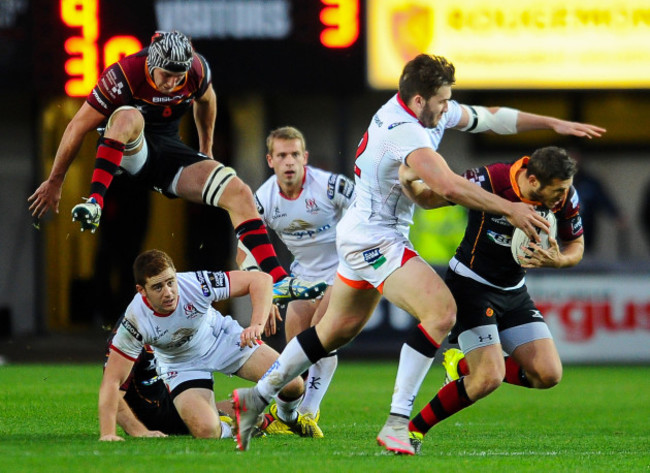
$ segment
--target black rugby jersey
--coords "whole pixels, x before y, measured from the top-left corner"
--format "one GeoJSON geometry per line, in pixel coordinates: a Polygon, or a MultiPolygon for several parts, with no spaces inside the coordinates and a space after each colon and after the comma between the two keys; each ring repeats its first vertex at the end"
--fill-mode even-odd
{"type": "MultiPolygon", "coordinates": [[[[504,216],[470,209],[468,216],[468,222],[464,236],[456,252],[455,257],[474,272],[489,282],[500,287],[511,287],[517,285],[525,275],[525,270],[515,262],[512,256],[510,245],[514,228],[504,216]]],[[[525,201],[521,196],[515,177],[516,171],[525,166],[529,157],[525,157],[513,163],[498,163],[465,171],[463,175],[466,179],[479,185],[487,191],[498,195],[512,202],[525,201]]],[[[571,241],[581,236],[583,232],[582,224],[579,213],[579,199],[575,189],[572,185],[565,200],[552,210],[557,220],[557,239],[561,241],[571,241]]]]}
{"type": "Polygon", "coordinates": [[[211,82],[211,73],[207,61],[200,55],[195,52],[191,67],[183,81],[169,95],[158,91],[149,72],[147,64],[148,47],[137,53],[127,56],[105,69],[96,85],[86,99],[91,106],[108,118],[119,106],[128,105],[137,107],[144,116],[147,132],[177,134],[180,118],[192,105],[195,99],[203,96],[211,82]]]}

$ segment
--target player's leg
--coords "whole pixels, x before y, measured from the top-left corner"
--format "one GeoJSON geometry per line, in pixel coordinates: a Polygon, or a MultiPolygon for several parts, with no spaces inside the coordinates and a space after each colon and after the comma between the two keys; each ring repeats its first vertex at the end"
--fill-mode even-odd
{"type": "Polygon", "coordinates": [[[264,410],[274,396],[291,380],[307,369],[310,365],[351,340],[359,333],[372,314],[380,298],[380,294],[372,288],[353,288],[338,278],[334,282],[329,307],[321,321],[314,327],[303,332],[289,342],[278,359],[255,387],[238,389],[233,392],[233,397],[240,427],[237,440],[240,449],[247,450],[255,417],[264,410]]]}
{"type": "MultiPolygon", "coordinates": [[[[311,418],[317,423],[320,418],[320,405],[331,383],[338,364],[338,358],[337,351],[335,350],[319,360],[310,367],[305,380],[305,396],[302,403],[299,408],[299,412],[303,415],[311,418]]],[[[314,326],[321,320],[328,306],[332,290],[329,286],[322,299],[315,301],[317,303],[310,319],[310,325],[314,326]]],[[[296,302],[292,302],[290,305],[296,304],[296,302]]],[[[287,311],[287,322],[289,317],[287,311]]]]}
{"type": "Polygon", "coordinates": [[[180,416],[183,420],[192,435],[197,438],[223,438],[233,436],[229,428],[223,428],[216,405],[213,390],[200,387],[194,387],[185,390],[174,396],[173,402],[180,416]]]}
{"type": "Polygon", "coordinates": [[[401,349],[399,362],[389,416],[378,437],[378,442],[390,450],[402,453],[413,453],[409,444],[407,427],[413,404],[422,383],[433,361],[437,350],[454,323],[456,307],[451,294],[440,277],[420,257],[416,256],[406,261],[403,266],[391,274],[383,284],[384,296],[391,302],[414,316],[420,323],[409,335],[401,349]]]}
{"type": "Polygon", "coordinates": [[[125,106],[117,109],[109,118],[105,132],[100,139],[96,154],[95,165],[91,181],[90,194],[86,202],[76,205],[72,211],[72,220],[80,222],[82,231],[89,229],[94,232],[99,224],[104,203],[104,197],[115,175],[118,171],[125,155],[129,156],[139,152],[142,148],[144,143],[144,119],[142,115],[135,107],[125,106]]]}
{"type": "Polygon", "coordinates": [[[554,342],[551,338],[543,338],[531,341],[518,346],[506,360],[506,364],[508,368],[505,381],[509,383],[537,389],[547,389],[556,386],[561,381],[562,375],[562,364],[554,342]]]}
{"type": "MultiPolygon", "coordinates": [[[[460,378],[444,385],[425,407],[413,418],[409,424],[411,442],[417,454],[419,453],[424,435],[435,425],[460,411],[470,406],[475,402],[491,393],[499,387],[502,381],[505,370],[501,347],[498,342],[493,344],[490,340],[490,344],[468,349],[466,358],[471,374],[460,378]]],[[[490,326],[494,333],[496,336],[496,326],[490,326]]],[[[490,333],[484,330],[480,333],[490,333]]]]}
{"type": "Polygon", "coordinates": [[[294,299],[312,299],[321,295],[327,286],[324,281],[310,282],[290,277],[280,263],[268,235],[266,227],[258,213],[251,189],[236,174],[235,170],[213,160],[203,160],[183,168],[176,184],[176,193],[187,200],[221,208],[227,211],[240,243],[239,247],[248,255],[252,256],[260,269],[274,277],[274,300],[281,302],[287,302],[294,299]]]}

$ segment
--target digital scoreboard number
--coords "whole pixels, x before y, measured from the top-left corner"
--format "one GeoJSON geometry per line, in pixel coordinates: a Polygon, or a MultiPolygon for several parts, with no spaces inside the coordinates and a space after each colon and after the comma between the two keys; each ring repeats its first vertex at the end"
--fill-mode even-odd
{"type": "MultiPolygon", "coordinates": [[[[215,69],[219,84],[256,84],[235,63],[248,63],[253,75],[274,67],[274,58],[283,61],[290,54],[305,68],[305,80],[314,85],[327,85],[329,75],[335,77],[337,65],[341,65],[343,69],[358,57],[358,66],[352,65],[354,74],[363,73],[360,45],[361,25],[360,0],[320,0],[316,2],[300,0],[267,0],[263,2],[251,2],[247,0],[215,0],[211,2],[184,0],[168,0],[138,1],[136,5],[121,1],[99,0],[58,0],[63,53],[64,89],[67,96],[82,97],[90,93],[103,69],[125,56],[141,50],[156,29],[164,30],[177,29],[190,36],[199,52],[205,56],[215,69]],[[125,24],[133,24],[133,31],[124,32],[125,24]],[[137,24],[134,19],[139,17],[149,19],[137,24]],[[154,28],[145,31],[146,24],[155,24],[154,28]],[[121,25],[119,33],[115,33],[116,25],[121,25]]],[[[300,77],[289,78],[287,86],[298,85],[300,77]]],[[[272,83],[259,81],[260,88],[273,87],[272,83]]],[[[362,83],[363,79],[347,77],[351,83],[362,83]]],[[[42,47],[54,47],[50,44],[42,47]]]]}

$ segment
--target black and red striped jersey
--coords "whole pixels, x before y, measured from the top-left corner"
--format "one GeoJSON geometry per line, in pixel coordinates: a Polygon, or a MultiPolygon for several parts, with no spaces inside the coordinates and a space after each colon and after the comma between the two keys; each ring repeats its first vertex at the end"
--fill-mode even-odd
{"type": "MultiPolygon", "coordinates": [[[[510,245],[514,228],[504,216],[470,209],[468,216],[468,222],[464,236],[456,252],[455,257],[474,272],[489,282],[500,287],[512,287],[518,284],[525,275],[525,269],[518,265],[512,257],[510,245]]],[[[463,175],[466,179],[479,185],[484,189],[513,202],[521,201],[519,189],[514,178],[515,171],[526,164],[526,157],[512,163],[497,163],[478,168],[467,170],[463,175]]],[[[566,242],[576,239],[584,233],[579,212],[579,198],[575,189],[572,185],[565,200],[552,210],[557,220],[557,240],[566,242]]]]}
{"type": "Polygon", "coordinates": [[[108,117],[120,106],[129,105],[137,107],[144,116],[147,132],[177,134],[180,119],[192,105],[194,100],[203,96],[211,82],[211,73],[208,63],[201,55],[194,53],[192,65],[184,79],[171,94],[162,93],[157,89],[149,71],[147,63],[148,47],[136,53],[125,57],[104,70],[96,85],[86,99],[91,106],[108,117]]]}

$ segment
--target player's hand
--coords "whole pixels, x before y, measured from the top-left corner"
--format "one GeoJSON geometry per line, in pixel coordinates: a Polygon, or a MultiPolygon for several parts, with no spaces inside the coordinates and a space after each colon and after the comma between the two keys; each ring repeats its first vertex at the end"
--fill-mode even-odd
{"type": "Polygon", "coordinates": [[[550,229],[549,223],[546,219],[536,212],[532,205],[521,202],[513,202],[511,206],[511,212],[506,217],[509,222],[516,227],[519,228],[527,235],[531,242],[541,242],[537,229],[541,229],[548,233],[550,229]]]}
{"type": "Polygon", "coordinates": [[[53,183],[49,180],[47,180],[42,183],[32,195],[27,199],[31,204],[29,207],[33,217],[40,218],[44,216],[49,209],[53,209],[55,213],[59,214],[59,203],[61,199],[62,190],[62,186],[53,183]]]}
{"type": "Polygon", "coordinates": [[[264,336],[269,337],[277,332],[277,322],[281,322],[283,320],[280,314],[279,308],[274,304],[272,304],[268,319],[264,329],[264,336]]]}
{"type": "Polygon", "coordinates": [[[563,135],[570,135],[592,139],[594,137],[601,137],[607,130],[598,126],[576,122],[572,122],[561,120],[554,124],[553,129],[556,133],[563,135]]]}
{"type": "Polygon", "coordinates": [[[124,441],[124,438],[114,434],[106,434],[108,435],[104,435],[99,438],[99,441],[124,441]]]}
{"type": "Polygon", "coordinates": [[[540,246],[531,242],[530,247],[524,249],[527,256],[524,260],[520,260],[521,266],[528,269],[533,268],[547,267],[558,268],[562,267],[562,255],[557,240],[550,236],[549,237],[549,249],[544,249],[540,246]]]}
{"type": "Polygon", "coordinates": [[[257,324],[249,326],[242,331],[240,339],[242,348],[245,346],[252,347],[255,345],[259,344],[264,327],[264,324],[257,324]]]}

